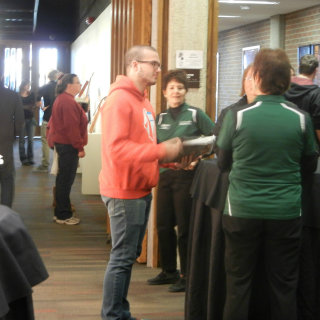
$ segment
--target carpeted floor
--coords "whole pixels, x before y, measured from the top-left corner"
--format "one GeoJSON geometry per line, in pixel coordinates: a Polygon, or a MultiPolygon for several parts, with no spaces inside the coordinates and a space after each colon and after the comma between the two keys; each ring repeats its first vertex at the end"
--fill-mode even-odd
{"type": "MultiPolygon", "coordinates": [[[[52,202],[52,186],[54,185],[55,177],[46,173],[37,173],[32,171],[34,167],[22,167],[20,163],[16,144],[15,148],[16,170],[16,194],[13,209],[20,214],[36,244],[50,275],[49,279],[34,288],[33,296],[36,320],[57,320],[68,319],[99,320],[102,294],[102,285],[106,263],[109,255],[110,247],[107,243],[106,224],[105,216],[106,212],[99,196],[81,195],[81,175],[77,174],[76,180],[73,186],[71,197],[81,221],[79,226],[68,226],[55,224],[52,220],[53,215],[52,202]]],[[[167,293],[168,286],[148,286],[145,280],[157,274],[160,270],[147,267],[136,263],[133,270],[131,285],[129,291],[129,298],[133,317],[155,320],[183,320],[184,293],[167,293]]],[[[36,165],[40,163],[41,155],[41,142],[36,139],[34,143],[34,148],[36,165]]]]}

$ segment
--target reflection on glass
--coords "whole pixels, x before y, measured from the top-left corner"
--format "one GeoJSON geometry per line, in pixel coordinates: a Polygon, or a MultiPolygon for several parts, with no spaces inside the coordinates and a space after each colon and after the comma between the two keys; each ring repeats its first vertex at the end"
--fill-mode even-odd
{"type": "Polygon", "coordinates": [[[4,85],[5,87],[15,91],[18,91],[19,86],[22,80],[22,49],[20,48],[10,48],[6,47],[5,50],[4,57],[5,55],[4,64],[4,85]]]}

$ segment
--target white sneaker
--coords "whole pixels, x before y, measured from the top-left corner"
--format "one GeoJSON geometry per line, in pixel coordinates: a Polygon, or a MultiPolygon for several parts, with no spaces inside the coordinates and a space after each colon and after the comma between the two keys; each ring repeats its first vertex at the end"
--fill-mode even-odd
{"type": "Polygon", "coordinates": [[[80,223],[80,219],[75,217],[72,217],[64,220],[56,219],[55,222],[59,224],[74,225],[76,225],[80,223]]]}

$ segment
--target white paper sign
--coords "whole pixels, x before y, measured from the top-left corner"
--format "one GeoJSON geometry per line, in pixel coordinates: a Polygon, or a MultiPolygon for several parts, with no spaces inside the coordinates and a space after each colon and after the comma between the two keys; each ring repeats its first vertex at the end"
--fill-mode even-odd
{"type": "Polygon", "coordinates": [[[199,50],[177,50],[176,53],[176,68],[185,69],[202,69],[203,67],[203,51],[199,50]]]}

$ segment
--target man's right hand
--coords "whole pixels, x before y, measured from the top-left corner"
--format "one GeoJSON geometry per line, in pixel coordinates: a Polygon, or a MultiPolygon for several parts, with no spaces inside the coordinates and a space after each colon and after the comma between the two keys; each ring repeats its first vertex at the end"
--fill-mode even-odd
{"type": "Polygon", "coordinates": [[[161,143],[165,146],[166,152],[166,154],[164,158],[160,160],[160,163],[163,163],[176,162],[176,160],[181,153],[183,148],[181,139],[177,137],[170,139],[163,142],[161,143]]]}

